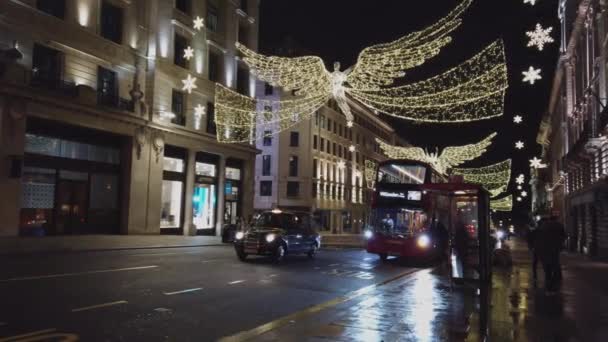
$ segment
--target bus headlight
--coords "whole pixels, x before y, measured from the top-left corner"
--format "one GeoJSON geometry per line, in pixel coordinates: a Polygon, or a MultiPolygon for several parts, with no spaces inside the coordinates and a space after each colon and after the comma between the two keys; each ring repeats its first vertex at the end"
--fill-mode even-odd
{"type": "Polygon", "coordinates": [[[373,236],[373,232],[370,230],[366,230],[364,233],[364,237],[367,239],[371,239],[373,236]]]}
{"type": "Polygon", "coordinates": [[[418,247],[423,248],[428,248],[430,245],[430,238],[426,235],[423,235],[419,236],[416,242],[417,242],[418,247]]]}
{"type": "Polygon", "coordinates": [[[274,234],[270,234],[266,235],[266,238],[265,238],[268,243],[270,243],[274,241],[276,237],[276,235],[274,234]]]}
{"type": "Polygon", "coordinates": [[[243,239],[245,234],[243,233],[245,232],[240,231],[236,233],[235,236],[236,239],[239,240],[243,239]]]}

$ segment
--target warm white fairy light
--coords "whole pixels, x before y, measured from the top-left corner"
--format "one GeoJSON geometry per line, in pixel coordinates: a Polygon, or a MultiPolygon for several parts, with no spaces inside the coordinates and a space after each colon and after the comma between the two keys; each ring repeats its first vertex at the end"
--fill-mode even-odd
{"type": "Polygon", "coordinates": [[[528,3],[533,6],[535,5],[537,0],[523,0],[524,4],[528,3]]]}
{"type": "Polygon", "coordinates": [[[198,30],[200,31],[204,26],[204,19],[198,16],[193,20],[193,25],[194,29],[198,30]]]}
{"type": "Polygon", "coordinates": [[[194,109],[194,125],[196,130],[200,129],[200,125],[202,117],[203,116],[206,114],[206,107],[201,105],[202,104],[198,104],[194,109]]]}
{"type": "Polygon", "coordinates": [[[542,163],[542,160],[537,158],[538,157],[534,157],[534,158],[530,160],[530,167],[537,169],[544,168],[548,167],[547,166],[546,164],[542,163]]]}
{"type": "Polygon", "coordinates": [[[517,201],[520,202],[522,202],[523,198],[522,200],[522,197],[517,197],[517,201]]]}
{"type": "Polygon", "coordinates": [[[196,78],[191,76],[192,75],[188,74],[186,79],[182,80],[183,86],[182,90],[184,90],[188,92],[189,94],[193,91],[192,90],[197,88],[196,83],[196,78]]]}
{"type": "Polygon", "coordinates": [[[517,141],[515,144],[515,148],[517,149],[521,149],[520,150],[524,148],[524,142],[520,141],[517,141]]]}
{"type": "Polygon", "coordinates": [[[355,152],[356,151],[356,147],[354,145],[350,145],[349,147],[349,151],[351,152],[355,152]]]}
{"type": "Polygon", "coordinates": [[[368,47],[360,53],[356,65],[343,71],[338,63],[334,64],[334,71],[328,71],[320,58],[312,56],[291,58],[261,55],[237,42],[236,46],[254,76],[286,91],[294,91],[294,96],[284,100],[275,101],[263,100],[252,101],[228,88],[216,84],[216,98],[218,130],[230,129],[230,139],[224,139],[222,134],[218,134],[218,140],[225,142],[243,142],[262,137],[261,132],[268,130],[277,133],[292,126],[294,113],[301,120],[307,119],[330,99],[334,99],[347,120],[347,127],[351,127],[353,118],[350,107],[351,98],[357,100],[373,110],[406,119],[433,122],[459,122],[479,120],[503,115],[504,97],[508,83],[504,48],[501,41],[493,43],[473,58],[442,74],[423,81],[393,87],[395,79],[405,76],[403,71],[417,67],[440,53],[442,47],[451,42],[450,34],[462,23],[460,17],[473,0],[463,0],[449,15],[427,28],[410,34],[392,42],[368,47]],[[259,110],[268,106],[276,109],[272,113],[259,110]]]}
{"type": "Polygon", "coordinates": [[[524,75],[523,82],[528,82],[532,85],[534,85],[536,81],[542,79],[540,75],[541,71],[541,69],[535,69],[534,67],[530,66],[528,71],[523,71],[522,74],[524,75]]]}
{"type": "Polygon", "coordinates": [[[427,163],[431,165],[439,172],[445,174],[450,169],[468,161],[475,159],[483,154],[491,144],[492,140],[497,134],[493,133],[483,140],[477,143],[463,146],[457,146],[447,147],[439,154],[438,152],[430,153],[424,149],[419,147],[408,147],[394,146],[386,143],[380,139],[376,138],[377,143],[379,144],[385,155],[392,159],[407,159],[419,161],[427,163]]]}
{"type": "Polygon", "coordinates": [[[537,24],[534,31],[529,31],[525,33],[530,39],[530,40],[527,46],[530,47],[535,46],[541,52],[544,48],[545,44],[553,43],[554,39],[550,35],[553,29],[551,26],[545,29],[539,24],[537,24]]]}
{"type": "Polygon", "coordinates": [[[352,121],[348,121],[346,124],[346,125],[348,128],[352,128],[353,127],[353,123],[352,121]]]}
{"type": "Polygon", "coordinates": [[[188,46],[185,50],[184,48],[184,53],[183,57],[187,60],[190,60],[194,55],[194,49],[191,48],[193,47],[188,46]]]}
{"type": "Polygon", "coordinates": [[[521,190],[524,188],[520,185],[518,185],[517,188],[517,190],[521,190]]]}
{"type": "Polygon", "coordinates": [[[511,161],[510,159],[488,166],[476,168],[453,168],[451,174],[462,176],[464,181],[468,183],[480,184],[490,193],[491,197],[495,197],[506,191],[511,177],[511,161]]]}
{"type": "Polygon", "coordinates": [[[514,196],[510,195],[499,199],[493,200],[490,201],[490,208],[494,211],[498,211],[507,212],[512,211],[513,205],[513,197],[514,196]]]}
{"type": "Polygon", "coordinates": [[[519,124],[523,122],[523,117],[519,115],[516,115],[513,120],[515,122],[513,123],[519,124]]]}

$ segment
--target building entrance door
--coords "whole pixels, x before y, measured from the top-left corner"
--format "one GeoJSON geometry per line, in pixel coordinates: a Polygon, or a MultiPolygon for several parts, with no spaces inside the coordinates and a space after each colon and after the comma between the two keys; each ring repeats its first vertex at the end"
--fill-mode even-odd
{"type": "Polygon", "coordinates": [[[75,234],[80,233],[81,228],[85,225],[86,221],[87,195],[87,181],[64,180],[60,180],[57,185],[57,193],[56,210],[57,214],[56,225],[57,234],[75,234]]]}

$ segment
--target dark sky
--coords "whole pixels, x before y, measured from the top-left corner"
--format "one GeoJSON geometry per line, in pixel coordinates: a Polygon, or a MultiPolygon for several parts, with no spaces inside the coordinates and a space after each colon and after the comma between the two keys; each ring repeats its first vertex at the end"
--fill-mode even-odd
{"type": "MultiPolygon", "coordinates": [[[[436,57],[422,66],[411,77],[431,76],[445,71],[471,57],[496,39],[504,39],[509,71],[510,84],[505,103],[505,113],[503,117],[469,124],[421,124],[399,119],[389,119],[395,129],[414,145],[430,147],[467,144],[479,141],[495,130],[500,133],[486,155],[466,166],[481,166],[512,158],[514,162],[513,174],[525,173],[528,178],[528,160],[540,153],[540,147],[534,142],[541,117],[547,108],[553,75],[558,55],[559,31],[556,0],[538,0],[535,6],[524,4],[522,0],[475,0],[464,16],[464,23],[453,35],[453,42],[436,57]],[[544,27],[552,26],[555,43],[546,46],[543,52],[527,47],[526,31],[532,30],[538,22],[544,27]],[[543,79],[532,86],[522,82],[522,72],[530,66],[541,68],[543,79]],[[513,124],[513,115],[522,114],[525,123],[518,125],[513,124]],[[514,149],[514,142],[521,139],[527,146],[522,151],[514,149]]],[[[288,36],[311,53],[322,57],[328,66],[335,60],[341,61],[343,69],[355,63],[359,52],[366,46],[390,41],[430,25],[444,16],[458,4],[460,0],[428,0],[424,1],[404,0],[367,1],[349,0],[262,0],[260,18],[260,47],[263,52],[281,45],[288,36]]],[[[529,200],[516,206],[519,213],[524,213],[529,207],[529,200]]]]}

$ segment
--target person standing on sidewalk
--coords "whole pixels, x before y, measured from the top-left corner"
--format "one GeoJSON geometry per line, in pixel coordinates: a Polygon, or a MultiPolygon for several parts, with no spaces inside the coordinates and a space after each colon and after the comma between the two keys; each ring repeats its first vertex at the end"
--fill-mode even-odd
{"type": "MultiPolygon", "coordinates": [[[[536,239],[538,234],[538,228],[532,223],[528,226],[527,239],[528,248],[532,255],[532,262],[533,280],[536,285],[537,277],[538,259],[538,255],[536,247],[536,239]]],[[[540,224],[540,221],[537,223],[540,224]]]]}
{"type": "Polygon", "coordinates": [[[545,275],[545,287],[548,294],[553,294],[557,289],[558,283],[560,279],[561,268],[559,255],[563,246],[564,238],[564,228],[562,224],[558,222],[554,216],[540,222],[537,234],[535,238],[535,248],[543,264],[543,268],[545,275]]]}

